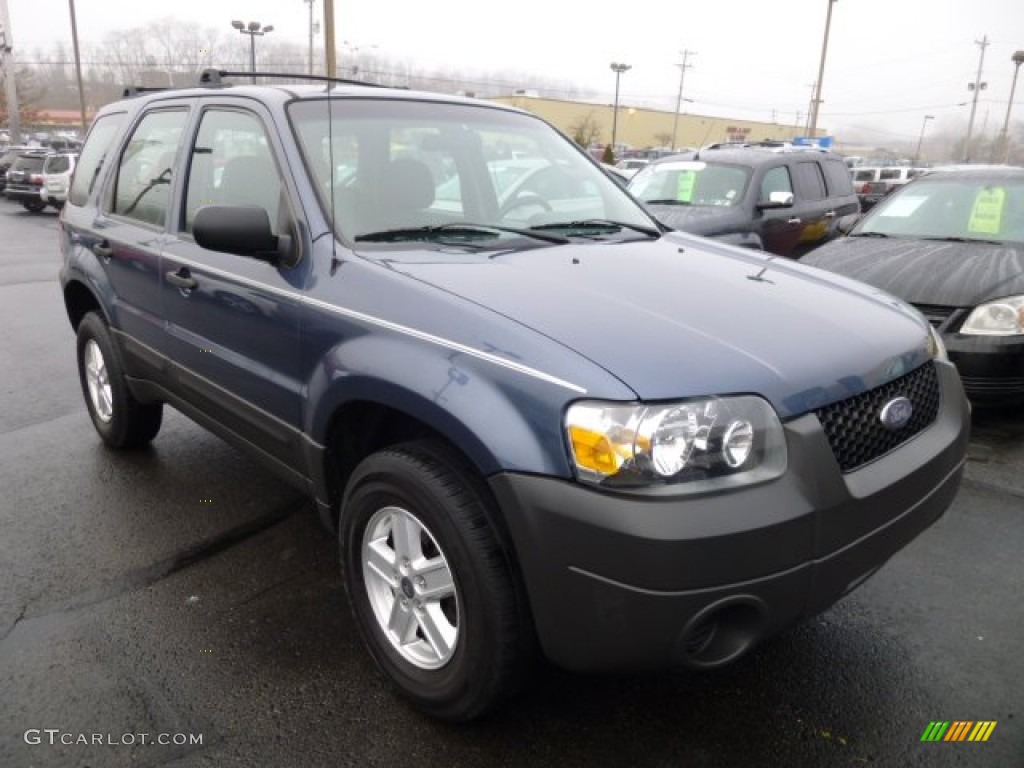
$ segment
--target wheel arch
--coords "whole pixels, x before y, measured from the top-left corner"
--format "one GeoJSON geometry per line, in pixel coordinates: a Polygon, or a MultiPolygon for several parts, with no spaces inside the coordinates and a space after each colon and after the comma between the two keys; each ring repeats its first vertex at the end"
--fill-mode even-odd
{"type": "Polygon", "coordinates": [[[104,311],[101,303],[94,293],[85,284],[78,280],[71,280],[65,285],[63,290],[64,302],[68,317],[73,329],[77,332],[79,325],[86,314],[93,311],[98,312],[109,323],[109,319],[104,311]]]}

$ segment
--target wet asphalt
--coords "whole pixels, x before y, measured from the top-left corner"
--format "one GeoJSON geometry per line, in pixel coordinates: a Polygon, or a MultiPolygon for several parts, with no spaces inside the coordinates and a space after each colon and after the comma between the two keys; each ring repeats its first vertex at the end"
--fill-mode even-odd
{"type": "Polygon", "coordinates": [[[55,212],[33,215],[0,200],[0,766],[411,766],[650,767],[759,766],[964,766],[1024,768],[1024,412],[976,412],[966,481],[949,512],[862,587],[822,615],[768,643],[730,668],[714,672],[586,678],[543,667],[527,692],[481,723],[461,727],[435,723],[395,699],[359,644],[339,579],[335,542],[320,526],[308,501],[219,440],[171,410],[153,447],[138,454],[115,454],[102,448],[83,407],[74,362],[74,341],[59,294],[55,212]],[[986,743],[921,743],[922,732],[933,721],[996,721],[986,743]]]}

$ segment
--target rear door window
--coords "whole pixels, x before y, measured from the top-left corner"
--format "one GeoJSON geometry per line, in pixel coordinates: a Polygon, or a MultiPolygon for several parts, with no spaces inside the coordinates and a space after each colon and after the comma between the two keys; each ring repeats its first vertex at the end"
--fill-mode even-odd
{"type": "Polygon", "coordinates": [[[793,167],[797,193],[799,198],[808,201],[819,201],[825,199],[826,191],[824,179],[818,163],[812,160],[795,163],[793,167]]]}
{"type": "Polygon", "coordinates": [[[153,111],[144,116],[135,129],[122,154],[119,162],[111,213],[163,228],[166,219],[177,148],[188,114],[187,109],[153,111]]]}
{"type": "Polygon", "coordinates": [[[844,163],[838,160],[827,159],[822,161],[822,167],[824,171],[828,193],[828,197],[838,197],[847,196],[855,194],[849,172],[844,163]]]}

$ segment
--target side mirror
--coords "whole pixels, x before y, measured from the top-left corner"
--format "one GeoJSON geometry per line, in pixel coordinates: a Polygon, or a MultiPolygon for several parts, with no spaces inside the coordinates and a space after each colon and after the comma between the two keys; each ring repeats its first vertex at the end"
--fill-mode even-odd
{"type": "Polygon", "coordinates": [[[795,199],[791,192],[781,191],[774,191],[770,193],[767,201],[762,200],[757,203],[757,208],[762,210],[767,209],[792,207],[795,199]]]}
{"type": "Polygon", "coordinates": [[[195,215],[193,223],[193,235],[198,245],[206,249],[246,256],[276,264],[288,261],[292,246],[291,238],[286,235],[274,235],[271,229],[268,213],[263,207],[249,205],[239,206],[210,205],[199,208],[195,215]]]}

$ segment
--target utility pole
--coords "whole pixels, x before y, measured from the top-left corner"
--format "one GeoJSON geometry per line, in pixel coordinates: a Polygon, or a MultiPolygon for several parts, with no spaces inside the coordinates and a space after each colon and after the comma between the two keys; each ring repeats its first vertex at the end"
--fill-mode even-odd
{"type": "Polygon", "coordinates": [[[985,52],[985,48],[990,44],[986,34],[981,41],[974,41],[980,48],[979,64],[976,77],[974,82],[968,85],[968,89],[974,92],[964,148],[963,157],[963,163],[970,163],[972,133],[979,95],[980,91],[986,88],[988,84],[981,81],[985,52]]]}
{"type": "Polygon", "coordinates": [[[325,73],[327,77],[332,78],[336,77],[337,68],[336,63],[335,37],[334,18],[334,0],[324,0],[324,26],[325,48],[325,73]]]}
{"type": "Polygon", "coordinates": [[[0,55],[2,59],[6,91],[8,112],[8,126],[12,144],[21,144],[20,108],[17,97],[14,59],[12,54],[13,46],[13,40],[9,14],[7,0],[0,0],[0,24],[2,28],[0,32],[0,55]]]}
{"type": "Polygon", "coordinates": [[[81,67],[81,61],[78,37],[76,16],[74,0],[69,0],[69,7],[71,23],[73,47],[77,85],[79,100],[82,129],[82,135],[83,141],[88,129],[84,91],[81,67]]]}
{"type": "Polygon", "coordinates": [[[832,11],[832,5],[838,0],[828,0],[826,23],[815,93],[813,97],[811,108],[811,116],[809,121],[808,136],[813,139],[817,131],[818,114],[820,105],[823,102],[821,97],[830,28],[832,11]]]}
{"type": "Polygon", "coordinates": [[[676,64],[680,69],[680,77],[673,124],[671,151],[675,152],[677,144],[677,130],[682,98],[684,81],[686,69],[694,66],[687,63],[688,57],[697,53],[685,49],[681,52],[683,58],[681,64],[676,64]]]}
{"type": "Polygon", "coordinates": [[[811,137],[812,126],[812,122],[815,118],[816,108],[816,96],[818,92],[818,85],[817,81],[808,86],[811,90],[811,99],[809,103],[809,108],[805,125],[804,126],[804,132],[806,136],[811,137]]]}

